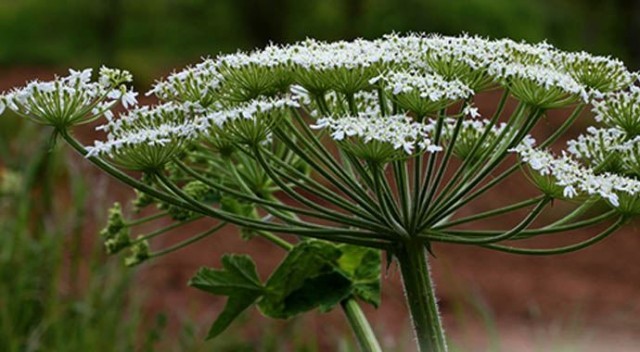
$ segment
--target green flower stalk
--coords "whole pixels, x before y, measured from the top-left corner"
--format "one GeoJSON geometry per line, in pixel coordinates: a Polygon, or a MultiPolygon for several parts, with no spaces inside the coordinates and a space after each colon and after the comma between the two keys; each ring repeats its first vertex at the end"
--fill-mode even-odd
{"type": "Polygon", "coordinates": [[[98,83],[90,83],[90,71],[71,72],[71,76],[50,82],[35,82],[1,96],[0,109],[6,107],[34,121],[51,125],[71,146],[105,171],[138,192],[137,209],[155,204],[164,211],[129,223],[115,210],[104,236],[111,251],[130,248],[129,266],[180,249],[231,225],[240,228],[247,238],[263,237],[289,252],[265,283],[257,276],[254,263],[249,257],[233,255],[223,258],[223,269],[202,269],[190,283],[195,287],[230,299],[208,334],[216,337],[245,309],[255,304],[267,317],[286,318],[317,308],[323,311],[342,306],[363,351],[381,350],[356,301],[379,305],[380,251],[399,264],[419,350],[424,351],[447,351],[447,345],[429,265],[438,243],[454,243],[525,255],[550,255],[575,251],[603,240],[640,213],[640,113],[638,76],[614,58],[560,51],[547,43],[534,44],[469,36],[451,37],[417,34],[402,36],[394,34],[378,39],[328,43],[313,40],[211,58],[157,82],[149,92],[161,101],[155,106],[131,107],[136,95],[121,84],[131,79],[124,71],[103,70],[98,83]],[[520,171],[539,191],[539,196],[463,217],[456,214],[473,200],[483,196],[520,171]],[[516,246],[515,242],[546,234],[555,234],[607,223],[604,231],[584,241],[556,248],[542,249],[516,246]],[[171,247],[157,250],[153,238],[202,217],[218,220],[207,230],[171,247]],[[527,211],[514,227],[465,230],[458,227],[523,209],[527,211]],[[102,117],[106,120],[99,128],[107,137],[86,147],[72,136],[73,127],[102,117]],[[599,125],[589,127],[586,133],[560,147],[557,142],[590,105],[599,125]],[[550,109],[573,108],[572,112],[551,135],[540,135],[536,127],[550,109]],[[487,120],[473,102],[479,93],[497,88],[504,93],[487,120]],[[166,215],[173,218],[173,224],[131,241],[131,227],[166,215]],[[574,203],[576,208],[560,220],[543,225],[545,214],[558,200],[574,203]],[[116,117],[110,110],[119,99],[129,110],[116,117]],[[504,113],[508,99],[519,103],[511,114],[504,113]],[[143,179],[131,178],[123,169],[142,171],[143,179]]]}

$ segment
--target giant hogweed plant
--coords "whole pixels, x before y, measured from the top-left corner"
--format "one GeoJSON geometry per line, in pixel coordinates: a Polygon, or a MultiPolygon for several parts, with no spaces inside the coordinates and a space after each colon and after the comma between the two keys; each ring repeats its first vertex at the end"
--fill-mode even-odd
{"type": "Polygon", "coordinates": [[[202,268],[188,284],[216,295],[228,296],[227,304],[213,324],[208,336],[218,336],[242,311],[255,304],[266,317],[287,318],[313,309],[328,310],[339,305],[345,312],[363,351],[381,350],[357,301],[379,305],[381,253],[399,266],[418,346],[421,351],[447,351],[447,346],[428,263],[437,243],[454,243],[525,255],[551,255],[576,251],[603,240],[640,213],[640,89],[636,85],[637,74],[629,72],[621,61],[582,52],[563,52],[546,43],[533,44],[468,36],[452,37],[416,34],[391,35],[375,40],[327,43],[314,40],[209,58],[157,82],[148,94],[158,97],[158,105],[137,106],[136,93],[126,87],[132,76],[125,71],[103,68],[95,82],[90,70],[76,71],[50,82],[35,81],[2,95],[0,106],[35,122],[53,127],[53,132],[99,168],[137,191],[136,208],[157,204],[156,215],[126,220],[117,204],[112,210],[108,226],[101,232],[108,252],[131,251],[125,262],[130,266],[182,248],[233,225],[247,238],[264,237],[289,252],[265,282],[260,279],[250,256],[234,254],[223,256],[221,269],[202,268]],[[522,172],[538,189],[538,196],[470,215],[457,215],[472,201],[501,186],[503,180],[522,172]],[[557,248],[531,248],[516,241],[597,226],[605,230],[588,239],[557,248]],[[216,219],[212,228],[167,248],[158,248],[156,237],[202,217],[216,219]],[[85,146],[74,137],[74,127],[100,119],[105,138],[85,146]],[[597,124],[574,140],[559,142],[585,109],[592,109],[597,124]],[[572,109],[551,135],[537,136],[535,128],[552,109],[572,109]],[[513,212],[522,217],[514,227],[470,230],[465,226],[513,212]],[[172,225],[134,238],[130,234],[133,226],[167,216],[173,219],[172,225]],[[494,110],[482,112],[474,104],[474,96],[489,89],[503,92],[494,110]],[[574,205],[558,220],[541,223],[557,201],[567,201],[574,205]],[[518,102],[511,114],[505,106],[509,99],[518,102]],[[119,103],[126,109],[116,115],[114,109],[119,103]]]}

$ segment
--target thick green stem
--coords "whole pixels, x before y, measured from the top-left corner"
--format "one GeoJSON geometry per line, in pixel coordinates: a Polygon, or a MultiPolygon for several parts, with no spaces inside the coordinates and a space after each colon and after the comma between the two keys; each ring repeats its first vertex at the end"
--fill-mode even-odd
{"type": "Polygon", "coordinates": [[[349,297],[341,302],[341,305],[351,327],[358,342],[361,351],[366,352],[381,352],[382,350],[370,325],[366,317],[354,297],[349,297]]]}
{"type": "Polygon", "coordinates": [[[447,352],[447,346],[443,328],[438,309],[437,301],[428,263],[425,247],[426,242],[414,238],[403,243],[395,252],[400,266],[405,293],[412,320],[419,351],[424,352],[447,352]]]}

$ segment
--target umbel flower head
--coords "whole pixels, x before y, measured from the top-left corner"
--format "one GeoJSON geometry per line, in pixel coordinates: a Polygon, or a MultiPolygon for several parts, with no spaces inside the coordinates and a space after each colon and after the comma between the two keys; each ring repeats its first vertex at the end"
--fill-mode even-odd
{"type": "Polygon", "coordinates": [[[33,81],[21,88],[17,88],[0,96],[0,113],[7,107],[19,115],[41,124],[50,125],[61,129],[65,129],[71,126],[87,123],[97,119],[104,115],[108,118],[112,116],[111,110],[119,100],[125,108],[137,105],[137,93],[129,90],[124,84],[132,81],[132,75],[126,71],[101,67],[98,81],[91,81],[92,69],[87,69],[80,71],[70,70],[69,76],[57,77],[50,82],[33,81]]]}
{"type": "Polygon", "coordinates": [[[457,79],[463,82],[471,89],[475,91],[482,91],[494,85],[494,80],[489,74],[488,70],[490,65],[504,55],[504,48],[499,48],[499,42],[494,42],[478,36],[463,35],[459,37],[437,36],[430,36],[417,46],[424,47],[423,63],[419,61],[415,62],[414,66],[430,69],[449,80],[457,79]]]}
{"type": "Polygon", "coordinates": [[[490,72],[503,81],[506,86],[518,100],[539,108],[547,109],[564,107],[575,103],[579,101],[589,102],[589,95],[587,89],[567,73],[552,67],[541,65],[527,65],[518,63],[506,62],[497,62],[490,67],[490,72]]]}
{"type": "Polygon", "coordinates": [[[157,82],[147,93],[147,95],[154,95],[159,99],[165,101],[192,102],[196,102],[202,106],[207,107],[218,100],[218,90],[224,77],[218,71],[218,63],[210,59],[205,59],[204,61],[193,66],[172,74],[165,79],[157,82]]]}
{"type": "Polygon", "coordinates": [[[555,55],[554,60],[566,70],[575,80],[589,89],[603,93],[615,92],[628,87],[637,79],[637,74],[629,72],[621,61],[615,58],[600,56],[595,56],[585,52],[574,52],[568,53],[560,52],[555,55]]]}
{"type": "Polygon", "coordinates": [[[382,117],[375,115],[368,115],[363,113],[357,116],[348,116],[333,118],[329,117],[318,119],[312,129],[330,129],[332,139],[340,142],[345,141],[342,146],[356,156],[369,162],[382,163],[405,156],[409,156],[415,153],[426,152],[435,153],[443,148],[432,144],[430,133],[433,129],[433,125],[413,122],[411,118],[405,115],[395,115],[382,117]],[[401,150],[403,153],[396,152],[401,150]]]}
{"type": "Polygon", "coordinates": [[[637,86],[632,86],[627,90],[619,91],[608,93],[601,99],[593,101],[593,110],[596,121],[603,124],[608,127],[617,128],[622,130],[630,136],[635,136],[640,134],[640,88],[637,86]]]}
{"type": "MultiPolygon", "coordinates": [[[[437,74],[433,73],[413,71],[391,71],[379,77],[384,83],[383,85],[392,99],[401,109],[414,112],[418,116],[425,116],[436,112],[451,105],[459,100],[471,97],[473,93],[472,89],[457,79],[447,80],[443,77],[437,74]]],[[[373,81],[377,81],[376,77],[373,81]]]]}
{"type": "Polygon", "coordinates": [[[167,163],[184,151],[185,147],[199,138],[210,139],[230,139],[247,144],[257,144],[267,139],[269,126],[274,123],[274,115],[286,108],[299,106],[293,99],[263,99],[241,104],[233,104],[226,109],[217,104],[214,108],[203,108],[197,103],[182,103],[170,102],[155,106],[144,106],[131,110],[115,119],[109,119],[107,123],[96,128],[107,132],[107,141],[95,141],[94,145],[87,148],[89,157],[96,156],[107,156],[123,167],[134,170],[150,171],[159,170],[167,163]]]}
{"type": "Polygon", "coordinates": [[[96,156],[107,156],[111,158],[118,164],[129,169],[147,171],[158,170],[182,151],[182,147],[196,134],[196,126],[188,121],[201,109],[199,106],[190,104],[176,104],[171,102],[156,106],[145,106],[134,109],[120,115],[118,119],[113,119],[103,125],[96,128],[107,132],[107,141],[96,141],[94,145],[87,148],[89,157],[96,156]]]}
{"type": "Polygon", "coordinates": [[[506,127],[506,123],[502,123],[492,126],[489,120],[464,120],[458,134],[455,143],[451,143],[455,129],[456,119],[450,118],[445,121],[443,137],[445,144],[451,144],[453,149],[452,153],[461,160],[471,158],[475,161],[478,157],[487,153],[494,144],[506,127]]]}
{"type": "Polygon", "coordinates": [[[581,165],[564,152],[560,157],[554,156],[551,152],[537,149],[530,145],[524,144],[517,147],[512,150],[519,155],[523,162],[527,163],[532,170],[542,176],[550,176],[555,181],[540,189],[546,192],[550,192],[557,197],[557,191],[550,185],[554,184],[562,188],[563,197],[570,199],[582,194],[591,197],[595,196],[606,200],[609,204],[623,213],[636,215],[640,213],[640,208],[630,205],[638,205],[636,199],[640,197],[640,181],[632,177],[627,177],[617,174],[606,172],[598,172],[598,170],[581,165]]]}
{"type": "Polygon", "coordinates": [[[623,157],[622,153],[617,153],[612,151],[620,148],[620,145],[626,140],[626,135],[622,130],[615,128],[597,128],[591,125],[587,130],[588,134],[581,134],[578,138],[567,142],[567,151],[582,161],[587,165],[602,171],[618,173],[624,174],[623,157]]]}

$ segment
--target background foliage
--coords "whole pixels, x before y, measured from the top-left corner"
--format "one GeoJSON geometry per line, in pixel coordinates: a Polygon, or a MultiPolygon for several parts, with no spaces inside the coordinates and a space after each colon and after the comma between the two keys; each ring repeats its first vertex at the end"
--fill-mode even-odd
{"type": "Polygon", "coordinates": [[[455,35],[463,31],[494,37],[508,37],[533,41],[547,40],[564,50],[585,50],[598,54],[611,54],[621,58],[636,68],[640,62],[640,47],[633,35],[640,27],[639,4],[622,0],[467,0],[309,0],[305,1],[289,0],[135,0],[62,0],[58,1],[36,0],[0,0],[0,65],[18,65],[97,66],[106,62],[132,70],[139,81],[148,85],[158,71],[167,71],[178,65],[196,61],[199,57],[265,45],[269,42],[289,42],[310,37],[331,40],[359,37],[373,38],[394,31],[421,31],[455,35]]]}

